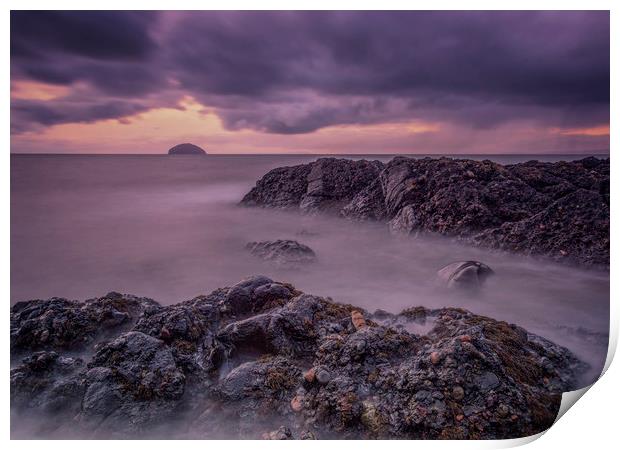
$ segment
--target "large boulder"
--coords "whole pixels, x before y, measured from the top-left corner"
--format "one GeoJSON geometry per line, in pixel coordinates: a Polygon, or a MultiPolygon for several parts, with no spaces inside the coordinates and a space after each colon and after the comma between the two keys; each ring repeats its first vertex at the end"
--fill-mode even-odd
{"type": "MultiPolygon", "coordinates": [[[[75,357],[75,346],[61,346],[56,351],[36,351],[28,346],[21,349],[29,354],[11,370],[11,406],[13,430],[27,419],[33,437],[86,437],[145,438],[149,437],[238,438],[425,438],[486,439],[513,438],[541,432],[554,422],[562,392],[580,387],[587,381],[580,379],[588,368],[566,349],[516,326],[456,308],[428,309],[416,306],[397,314],[378,312],[371,314],[362,309],[298,291],[288,283],[279,283],[263,276],[252,276],[234,285],[175,305],[165,306],[150,303],[128,330],[121,326],[109,327],[100,321],[101,331],[86,326],[75,331],[76,336],[108,336],[91,351],[81,346],[81,358],[75,357]]],[[[45,309],[51,320],[68,315],[66,307],[58,308],[53,298],[45,309]]],[[[41,330],[33,326],[10,338],[33,342],[41,330]]],[[[117,311],[135,304],[136,296],[116,296],[117,311]]],[[[23,311],[23,305],[10,313],[14,322],[23,311]]]]}
{"type": "Polygon", "coordinates": [[[269,262],[279,267],[285,268],[296,269],[316,261],[316,254],[310,247],[293,240],[276,240],[272,241],[251,242],[246,245],[246,248],[252,255],[269,262]]]}

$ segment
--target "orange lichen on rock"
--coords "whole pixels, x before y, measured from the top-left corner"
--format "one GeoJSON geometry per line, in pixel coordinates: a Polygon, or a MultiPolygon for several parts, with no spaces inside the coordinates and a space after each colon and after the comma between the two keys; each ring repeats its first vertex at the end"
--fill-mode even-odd
{"type": "Polygon", "coordinates": [[[316,374],[316,370],[313,366],[312,368],[305,372],[304,377],[305,380],[310,383],[314,381],[316,377],[315,374],[316,374]]]}
{"type": "Polygon", "coordinates": [[[367,326],[366,321],[363,315],[360,311],[354,309],[351,313],[351,319],[353,324],[356,329],[357,330],[358,330],[366,326],[367,326]]]}
{"type": "Polygon", "coordinates": [[[302,399],[299,395],[296,395],[291,401],[290,403],[292,411],[299,412],[303,409],[302,399]]]}

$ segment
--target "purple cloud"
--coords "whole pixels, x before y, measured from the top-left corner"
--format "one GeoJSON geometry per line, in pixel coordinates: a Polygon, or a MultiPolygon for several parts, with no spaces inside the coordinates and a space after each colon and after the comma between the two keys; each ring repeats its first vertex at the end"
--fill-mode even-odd
{"type": "Polygon", "coordinates": [[[397,12],[168,12],[160,14],[139,12],[13,12],[11,32],[12,80],[26,79],[69,86],[86,82],[89,106],[80,120],[81,111],[64,100],[13,102],[13,130],[21,131],[37,126],[124,116],[143,106],[170,105],[173,98],[190,95],[215,111],[228,129],[250,128],[277,134],[307,133],[330,125],[378,123],[414,119],[446,121],[483,129],[514,120],[527,119],[549,126],[589,126],[609,121],[609,12],[397,12]]]}

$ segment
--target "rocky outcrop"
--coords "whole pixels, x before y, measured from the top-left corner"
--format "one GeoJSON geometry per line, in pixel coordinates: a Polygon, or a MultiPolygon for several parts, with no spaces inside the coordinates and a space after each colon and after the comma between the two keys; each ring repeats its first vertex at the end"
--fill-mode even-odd
{"type": "Polygon", "coordinates": [[[299,166],[275,169],[264,176],[241,201],[241,205],[298,209],[303,212],[326,212],[357,220],[377,220],[387,222],[391,232],[408,234],[431,233],[448,236],[470,244],[547,257],[560,261],[589,265],[609,266],[609,159],[588,158],[571,162],[544,163],[535,161],[504,166],[493,162],[445,158],[428,158],[418,159],[398,157],[387,163],[328,158],[299,166]]]}
{"type": "Polygon", "coordinates": [[[245,246],[253,256],[260,258],[273,264],[279,267],[296,269],[316,261],[316,253],[309,247],[296,241],[290,240],[276,240],[274,241],[250,242],[245,246]]]}
{"type": "MultiPolygon", "coordinates": [[[[86,437],[165,437],[301,439],[328,438],[514,438],[539,432],[552,425],[559,407],[561,392],[579,387],[585,368],[569,351],[519,327],[456,308],[428,309],[417,307],[395,314],[379,311],[375,313],[296,290],[293,286],[256,275],[231,286],[175,305],[161,306],[150,299],[129,328],[100,325],[100,331],[85,327],[75,330],[75,340],[83,333],[92,345],[92,335],[103,338],[93,345],[68,346],[65,337],[47,340],[45,350],[37,351],[38,346],[16,345],[14,338],[27,343],[38,342],[41,328],[32,326],[21,317],[28,308],[47,312],[51,321],[72,314],[80,303],[53,299],[19,303],[11,309],[12,335],[11,406],[14,426],[19,426],[22,417],[41,419],[37,437],[75,435],[86,437]],[[417,328],[421,322],[433,326],[417,328]]],[[[135,305],[137,296],[117,296],[116,310],[128,310],[135,305]]]]}
{"type": "Polygon", "coordinates": [[[322,212],[337,213],[345,206],[362,190],[369,186],[377,177],[384,165],[378,161],[356,161],[344,159],[328,158],[322,158],[313,163],[291,167],[278,168],[271,171],[258,181],[256,187],[245,196],[241,203],[247,206],[265,206],[285,209],[298,208],[305,213],[322,212]]]}

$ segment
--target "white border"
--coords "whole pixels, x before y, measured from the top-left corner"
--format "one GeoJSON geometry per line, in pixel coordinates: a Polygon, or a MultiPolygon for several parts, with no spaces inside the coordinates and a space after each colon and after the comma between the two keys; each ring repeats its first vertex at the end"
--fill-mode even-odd
{"type": "MultiPolygon", "coordinates": [[[[611,80],[620,80],[618,66],[619,21],[620,8],[613,8],[619,3],[611,0],[519,0],[477,0],[459,1],[455,0],[411,1],[384,0],[380,2],[364,0],[351,1],[317,0],[294,1],[271,0],[254,1],[230,0],[223,2],[189,0],[163,1],[110,0],[103,2],[86,4],[75,0],[35,1],[28,0],[16,1],[9,0],[3,3],[8,6],[1,18],[3,60],[5,64],[2,74],[6,91],[10,96],[9,9],[186,9],[192,10],[211,9],[306,9],[434,9],[484,9],[519,10],[530,9],[564,10],[583,9],[611,10],[611,80]]],[[[510,441],[461,441],[449,443],[438,441],[377,441],[322,442],[306,441],[285,442],[239,441],[220,442],[186,441],[173,444],[193,449],[219,445],[238,446],[252,445],[259,449],[274,446],[282,448],[338,447],[373,448],[386,445],[403,448],[447,448],[469,449],[510,447],[533,441],[530,448],[583,448],[588,445],[597,448],[607,448],[617,444],[616,430],[618,423],[620,369],[616,362],[577,404],[569,411],[540,439],[528,438],[510,441]]],[[[1,185],[2,218],[1,225],[2,259],[1,284],[8,304],[10,284],[10,236],[9,232],[10,184],[10,102],[6,101],[2,109],[5,148],[0,157],[2,170],[1,185]]],[[[112,444],[101,441],[9,441],[10,448],[29,448],[42,445],[50,449],[82,448],[85,444],[94,449],[106,449],[111,445],[129,449],[144,445],[154,449],[167,449],[171,443],[164,441],[152,441],[141,443],[133,441],[116,441],[112,444]]],[[[5,382],[1,383],[2,405],[2,428],[4,439],[9,440],[9,342],[8,317],[4,317],[2,335],[4,342],[2,350],[5,382]]],[[[606,368],[610,363],[617,344],[618,328],[618,307],[612,299],[610,347],[606,368]]],[[[612,81],[611,102],[611,129],[616,131],[618,120],[618,91],[612,81]]],[[[612,231],[616,222],[615,216],[617,195],[614,157],[612,159],[612,231]]],[[[617,271],[612,263],[611,274],[611,298],[618,301],[620,294],[616,280],[617,271]]],[[[618,134],[611,132],[611,148],[617,148],[618,134]]],[[[615,237],[612,241],[612,255],[616,254],[617,247],[615,237]]]]}

